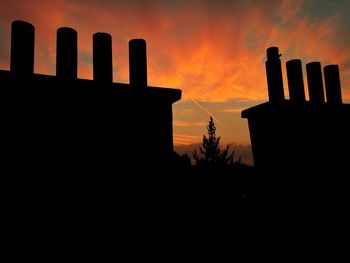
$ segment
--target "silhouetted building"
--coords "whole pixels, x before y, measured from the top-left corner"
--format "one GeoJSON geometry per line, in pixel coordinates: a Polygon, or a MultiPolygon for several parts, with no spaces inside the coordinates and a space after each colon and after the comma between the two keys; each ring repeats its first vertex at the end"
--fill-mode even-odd
{"type": "Polygon", "coordinates": [[[297,59],[291,60],[286,63],[288,80],[289,100],[285,100],[280,55],[277,47],[269,47],[267,51],[266,71],[268,87],[269,101],[243,111],[241,116],[248,119],[254,162],[257,169],[264,173],[282,176],[288,174],[295,176],[299,175],[304,179],[324,173],[334,174],[349,173],[350,129],[350,104],[342,104],[339,70],[338,65],[329,65],[324,67],[325,93],[323,84],[321,64],[317,61],[306,64],[308,90],[310,100],[306,102],[305,95],[301,61],[297,59]],[[326,94],[326,102],[324,94],[326,94]]]}
{"type": "Polygon", "coordinates": [[[12,170],[47,172],[101,171],[120,166],[163,163],[170,160],[173,156],[172,104],[181,98],[181,90],[147,86],[146,43],[143,39],[134,39],[129,42],[130,72],[130,84],[113,83],[112,54],[112,37],[106,33],[96,33],[93,37],[93,80],[77,79],[77,43],[78,39],[76,30],[69,28],[58,28],[57,33],[57,52],[56,77],[34,73],[34,46],[35,28],[25,21],[15,21],[12,25],[11,54],[11,71],[0,70],[0,93],[2,114],[2,156],[12,170]]]}

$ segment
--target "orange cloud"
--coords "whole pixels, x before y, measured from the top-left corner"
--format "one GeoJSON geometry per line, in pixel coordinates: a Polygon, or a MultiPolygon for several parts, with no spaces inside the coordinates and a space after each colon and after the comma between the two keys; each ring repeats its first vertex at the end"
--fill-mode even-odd
{"type": "Polygon", "coordinates": [[[243,108],[232,108],[228,109],[224,109],[223,112],[234,113],[239,113],[243,111],[245,109],[243,108]]]}
{"type": "Polygon", "coordinates": [[[174,120],[173,123],[174,126],[183,127],[191,127],[195,126],[204,127],[208,124],[207,123],[202,121],[200,122],[180,121],[182,120],[174,120]]]}
{"type": "MultiPolygon", "coordinates": [[[[308,13],[303,13],[303,5],[305,1],[247,1],[243,4],[238,1],[120,1],[67,0],[55,1],[42,1],[38,0],[28,1],[13,0],[4,2],[0,11],[0,29],[6,32],[7,39],[1,39],[1,49],[7,51],[1,52],[0,66],[8,68],[10,24],[15,19],[27,20],[36,26],[36,53],[35,72],[50,74],[55,74],[55,46],[56,28],[63,26],[75,27],[79,35],[79,78],[92,78],[92,34],[98,31],[105,31],[113,36],[114,68],[114,81],[119,82],[128,82],[128,41],[132,38],[145,38],[148,43],[149,85],[181,88],[185,99],[191,97],[205,101],[225,101],[231,98],[245,98],[253,100],[267,100],[267,93],[264,64],[266,47],[278,45],[282,54],[283,63],[290,59],[301,58],[304,63],[317,60],[325,64],[335,63],[340,65],[343,83],[345,100],[350,100],[350,54],[344,47],[350,43],[341,41],[343,32],[339,26],[342,14],[324,17],[324,19],[313,20],[308,13]]],[[[285,86],[287,92],[287,80],[285,86]]]]}

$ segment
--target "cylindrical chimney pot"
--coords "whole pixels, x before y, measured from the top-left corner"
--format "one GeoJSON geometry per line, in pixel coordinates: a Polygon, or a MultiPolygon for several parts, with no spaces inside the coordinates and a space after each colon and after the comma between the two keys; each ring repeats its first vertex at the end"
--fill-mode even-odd
{"type": "Polygon", "coordinates": [[[129,41],[129,66],[130,84],[134,87],[140,88],[148,86],[147,85],[147,68],[146,45],[146,41],[142,39],[134,39],[129,41]]]}
{"type": "Polygon", "coordinates": [[[270,47],[266,50],[267,56],[267,60],[272,59],[280,59],[278,58],[282,55],[280,54],[279,53],[278,47],[270,47]]]}
{"type": "Polygon", "coordinates": [[[284,101],[285,97],[284,96],[283,81],[282,74],[281,61],[279,57],[281,56],[278,51],[278,47],[271,47],[267,49],[267,61],[265,62],[267,79],[269,99],[270,102],[280,102],[284,101]]]}
{"type": "Polygon", "coordinates": [[[112,53],[112,39],[111,34],[98,32],[93,35],[93,79],[97,81],[104,82],[108,82],[113,83],[113,76],[112,53]]]}
{"type": "Polygon", "coordinates": [[[35,33],[35,29],[33,25],[27,22],[18,20],[12,23],[11,42],[11,50],[10,69],[15,75],[20,76],[30,76],[34,71],[34,53],[35,33]]]}
{"type": "Polygon", "coordinates": [[[57,30],[57,39],[56,70],[56,75],[61,78],[68,79],[73,79],[77,78],[77,33],[73,28],[62,27],[57,30]]]}
{"type": "Polygon", "coordinates": [[[320,62],[311,62],[307,64],[306,65],[307,77],[309,93],[310,102],[317,103],[324,103],[325,99],[324,98],[324,93],[323,86],[322,73],[321,66],[320,62]]]}
{"type": "Polygon", "coordinates": [[[305,94],[303,78],[302,67],[301,60],[299,59],[292,59],[294,60],[290,60],[286,63],[289,93],[290,100],[294,102],[299,103],[305,102],[305,94]]]}
{"type": "Polygon", "coordinates": [[[341,84],[340,81],[339,69],[338,65],[328,65],[324,67],[325,88],[326,90],[327,103],[332,104],[342,104],[341,84]]]}

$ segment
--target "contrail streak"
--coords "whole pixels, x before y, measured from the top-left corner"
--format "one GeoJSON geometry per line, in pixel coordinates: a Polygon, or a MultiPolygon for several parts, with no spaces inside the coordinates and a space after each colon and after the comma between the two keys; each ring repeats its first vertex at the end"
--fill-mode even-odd
{"type": "Polygon", "coordinates": [[[197,101],[193,98],[191,97],[190,99],[202,110],[209,116],[210,116],[218,123],[224,128],[226,128],[224,124],[218,120],[215,116],[205,108],[197,101]]]}

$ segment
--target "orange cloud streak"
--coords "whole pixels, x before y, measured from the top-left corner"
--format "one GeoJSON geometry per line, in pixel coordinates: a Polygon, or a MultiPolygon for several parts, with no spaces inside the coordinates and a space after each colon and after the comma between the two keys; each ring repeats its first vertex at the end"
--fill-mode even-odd
{"type": "Polygon", "coordinates": [[[202,121],[200,122],[194,122],[186,121],[174,120],[173,123],[174,126],[183,127],[191,127],[195,126],[204,127],[208,124],[207,123],[202,121]]]}
{"type": "Polygon", "coordinates": [[[177,145],[188,145],[192,144],[197,143],[201,140],[201,137],[199,136],[193,136],[181,134],[175,134],[174,137],[174,144],[177,145]]]}

